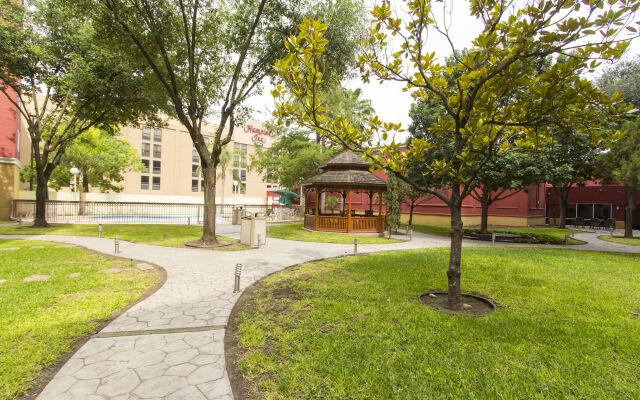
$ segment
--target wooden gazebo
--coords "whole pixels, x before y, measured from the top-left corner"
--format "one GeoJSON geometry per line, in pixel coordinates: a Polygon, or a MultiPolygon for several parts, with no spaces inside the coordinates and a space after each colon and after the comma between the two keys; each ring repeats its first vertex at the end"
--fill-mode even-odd
{"type": "Polygon", "coordinates": [[[370,165],[358,155],[349,151],[340,154],[321,165],[322,173],[307,180],[303,184],[305,200],[313,192],[313,200],[306,202],[304,225],[306,229],[321,231],[344,232],[383,232],[386,227],[386,216],[382,208],[382,194],[386,189],[386,182],[369,171],[370,165]],[[340,212],[336,214],[323,211],[323,199],[330,194],[337,194],[342,199],[340,212]],[[374,197],[377,193],[378,201],[377,210],[374,210],[374,197]],[[356,206],[354,199],[360,200],[356,206]]]}

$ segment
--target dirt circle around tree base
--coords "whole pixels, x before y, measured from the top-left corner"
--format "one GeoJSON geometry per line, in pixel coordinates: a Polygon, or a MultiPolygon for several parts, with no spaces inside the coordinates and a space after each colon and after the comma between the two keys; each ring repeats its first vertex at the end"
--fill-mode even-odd
{"type": "Polygon", "coordinates": [[[197,241],[190,241],[185,243],[185,246],[195,248],[212,249],[231,246],[234,243],[230,242],[225,242],[219,241],[218,243],[214,244],[210,244],[204,243],[200,240],[195,240],[197,241]]]}
{"type": "Polygon", "coordinates": [[[439,291],[429,291],[418,296],[420,302],[426,306],[446,313],[472,316],[479,317],[488,315],[496,309],[495,304],[487,298],[482,296],[471,294],[462,294],[463,310],[452,310],[447,307],[448,303],[448,293],[439,291]]]}

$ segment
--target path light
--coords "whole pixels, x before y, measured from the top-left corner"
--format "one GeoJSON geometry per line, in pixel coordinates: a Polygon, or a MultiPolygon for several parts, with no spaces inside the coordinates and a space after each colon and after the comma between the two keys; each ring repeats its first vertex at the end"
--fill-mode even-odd
{"type": "Polygon", "coordinates": [[[570,235],[566,234],[565,235],[565,246],[568,246],[569,239],[570,235]]]}
{"type": "Polygon", "coordinates": [[[190,221],[190,217],[188,217],[188,225],[190,226],[191,225],[190,221]]]}
{"type": "Polygon", "coordinates": [[[354,238],[354,253],[357,253],[358,242],[358,238],[354,238]]]}
{"type": "Polygon", "coordinates": [[[412,229],[409,229],[409,239],[411,242],[412,238],[412,229]]]}
{"type": "Polygon", "coordinates": [[[234,288],[233,293],[238,293],[240,290],[240,279],[242,267],[242,264],[238,263],[235,268],[235,277],[234,288]]]}
{"type": "Polygon", "coordinates": [[[98,238],[101,239],[103,228],[102,224],[99,224],[98,227],[98,238]]]}
{"type": "Polygon", "coordinates": [[[257,235],[258,248],[262,247],[261,246],[261,236],[262,235],[258,234],[257,235]]]}
{"type": "Polygon", "coordinates": [[[119,237],[117,236],[115,236],[114,243],[114,253],[117,254],[119,253],[119,237]]]}
{"type": "Polygon", "coordinates": [[[494,232],[492,232],[492,245],[495,246],[496,240],[496,233],[494,232]]]}

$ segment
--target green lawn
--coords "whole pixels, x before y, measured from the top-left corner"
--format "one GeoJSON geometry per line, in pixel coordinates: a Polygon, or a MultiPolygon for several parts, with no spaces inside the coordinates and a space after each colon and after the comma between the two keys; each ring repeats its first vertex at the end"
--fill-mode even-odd
{"type": "MultiPolygon", "coordinates": [[[[196,240],[202,236],[202,227],[197,226],[175,225],[166,225],[103,224],[103,230],[102,237],[109,238],[113,238],[116,236],[123,240],[132,242],[174,247],[184,247],[185,242],[196,240]]],[[[42,228],[36,229],[23,226],[16,226],[0,227],[0,234],[17,234],[26,235],[45,234],[68,235],[87,236],[98,237],[98,225],[92,224],[54,224],[52,228],[42,228]]],[[[229,242],[234,239],[219,237],[220,240],[229,242]]]]}
{"type": "Polygon", "coordinates": [[[53,364],[73,348],[75,341],[93,332],[100,322],[108,320],[111,315],[142,296],[149,288],[161,281],[160,271],[156,269],[144,272],[140,271],[130,262],[103,256],[77,248],[57,248],[60,244],[33,241],[13,240],[0,240],[0,249],[20,247],[20,250],[0,250],[0,278],[8,281],[0,285],[0,399],[10,399],[24,393],[43,368],[53,364]],[[51,275],[50,280],[39,282],[23,282],[23,278],[34,274],[51,275]],[[121,273],[105,274],[98,271],[116,267],[122,269],[121,273]],[[79,272],[80,276],[71,279],[67,275],[79,272]],[[44,246],[44,249],[29,249],[30,246],[44,246]]]}
{"type": "Polygon", "coordinates": [[[607,235],[605,236],[600,236],[600,239],[610,242],[633,246],[640,246],[640,237],[629,238],[625,238],[621,236],[615,236],[607,235]]]}
{"type": "Polygon", "coordinates": [[[230,361],[238,367],[252,397],[270,399],[639,399],[640,347],[640,257],[633,255],[544,249],[468,248],[463,250],[462,291],[486,294],[498,304],[498,310],[484,317],[472,317],[443,313],[424,306],[416,299],[420,293],[433,289],[446,290],[446,271],[449,249],[424,249],[310,263],[268,277],[252,292],[246,293],[247,301],[230,323],[229,335],[240,346],[228,351],[239,356],[230,361]]]}
{"type": "Polygon", "coordinates": [[[358,238],[358,244],[386,244],[399,242],[399,240],[389,239],[383,237],[362,235],[354,235],[337,233],[315,232],[306,231],[302,229],[304,223],[294,223],[296,224],[276,225],[270,225],[268,237],[289,240],[312,242],[318,242],[344,244],[354,244],[354,238],[358,238]]]}
{"type": "MultiPolygon", "coordinates": [[[[506,228],[490,228],[489,232],[506,233],[528,235],[528,239],[519,241],[524,243],[545,244],[564,244],[566,234],[570,234],[573,232],[568,229],[562,229],[551,227],[510,227],[506,228]]],[[[450,234],[450,226],[417,225],[412,225],[413,231],[422,233],[448,237],[450,234]]],[[[582,244],[582,242],[574,239],[569,238],[569,244],[582,244]]],[[[479,231],[479,228],[464,228],[465,231],[479,231]]],[[[406,225],[403,225],[402,228],[403,230],[406,225]]]]}

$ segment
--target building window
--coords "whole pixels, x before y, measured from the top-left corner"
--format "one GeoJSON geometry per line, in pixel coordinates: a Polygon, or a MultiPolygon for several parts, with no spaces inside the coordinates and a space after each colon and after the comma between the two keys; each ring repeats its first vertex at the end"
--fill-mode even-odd
{"type": "Polygon", "coordinates": [[[240,178],[242,182],[246,182],[246,172],[248,172],[244,169],[243,168],[240,172],[240,178]]]}
{"type": "Polygon", "coordinates": [[[191,187],[192,192],[198,192],[198,180],[192,180],[192,189],[191,187]]]}
{"type": "Polygon", "coordinates": [[[204,192],[205,188],[205,181],[203,180],[201,180],[201,192],[204,192]]]}
{"type": "Polygon", "coordinates": [[[142,126],[142,140],[150,140],[150,133],[151,129],[150,128],[146,126],[142,126]]]}
{"type": "Polygon", "coordinates": [[[161,145],[157,144],[154,144],[153,147],[153,157],[156,158],[161,158],[161,145]]]}
{"type": "Polygon", "coordinates": [[[160,190],[160,177],[153,177],[152,182],[152,189],[155,190],[160,190]]]}
{"type": "Polygon", "coordinates": [[[141,151],[141,155],[144,157],[149,157],[150,155],[150,144],[148,143],[142,143],[141,151]]]}
{"type": "Polygon", "coordinates": [[[149,176],[141,176],[141,189],[146,190],[150,189],[149,188],[149,176]]]}
{"type": "Polygon", "coordinates": [[[234,155],[233,164],[233,166],[237,168],[240,164],[239,160],[239,156],[238,155],[234,155]]]}
{"type": "Polygon", "coordinates": [[[155,128],[154,131],[154,141],[157,142],[161,142],[162,140],[162,129],[158,128],[155,128]]]}
{"type": "Polygon", "coordinates": [[[161,161],[153,161],[153,174],[161,174],[161,161]]]}
{"type": "Polygon", "coordinates": [[[194,178],[198,176],[198,170],[199,166],[197,165],[192,165],[192,177],[194,177],[194,178]]]}
{"type": "Polygon", "coordinates": [[[149,160],[142,159],[142,163],[144,166],[144,171],[141,171],[147,173],[148,174],[150,165],[149,160]]]}
{"type": "Polygon", "coordinates": [[[196,163],[200,163],[200,159],[197,150],[193,150],[192,153],[192,162],[196,163]]]}

